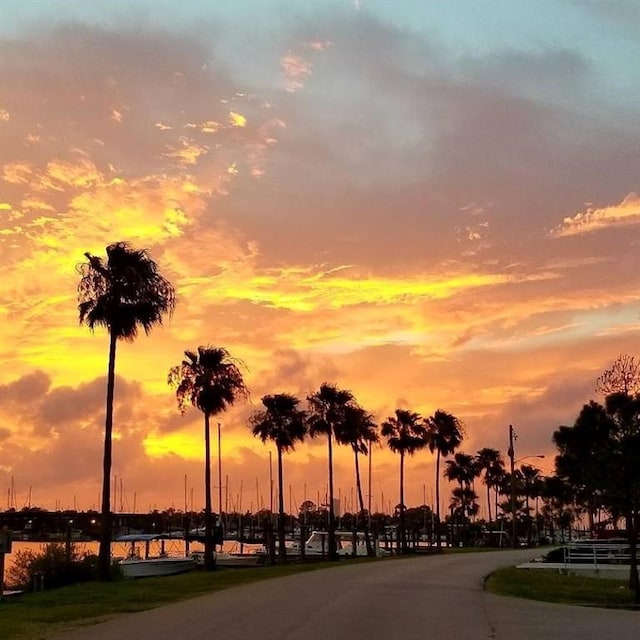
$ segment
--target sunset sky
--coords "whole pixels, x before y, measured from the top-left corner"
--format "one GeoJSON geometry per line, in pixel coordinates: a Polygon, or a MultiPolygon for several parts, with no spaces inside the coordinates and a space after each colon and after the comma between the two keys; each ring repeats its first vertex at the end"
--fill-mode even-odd
{"type": "MultiPolygon", "coordinates": [[[[349,390],[381,421],[399,407],[430,415],[439,407],[458,416],[466,425],[465,453],[490,445],[506,453],[509,423],[517,431],[516,456],[547,454],[542,467],[553,467],[551,433],[562,423],[572,423],[583,403],[595,397],[595,378],[621,354],[640,352],[640,7],[636,0],[447,1],[239,0],[224,2],[4,0],[0,4],[0,479],[2,509],[13,477],[19,509],[28,501],[47,508],[99,506],[108,335],[78,325],[76,267],[86,251],[103,256],[106,244],[123,240],[148,251],[178,292],[175,314],[149,336],[118,345],[113,472],[122,480],[124,508],[142,510],[184,505],[184,476],[198,510],[203,504],[203,416],[194,410],[180,415],[166,375],[187,350],[202,344],[223,346],[243,362],[251,399],[220,417],[230,504],[247,509],[268,503],[268,447],[252,437],[246,422],[264,394],[288,391],[303,398],[326,380],[349,390]]],[[[286,459],[285,476],[296,505],[326,492],[326,442],[303,443],[286,459]]],[[[373,504],[379,509],[398,502],[398,459],[386,449],[373,455],[373,504]]],[[[408,463],[406,493],[409,506],[431,501],[435,460],[423,452],[408,463]]],[[[352,456],[346,449],[336,455],[336,487],[349,499],[354,485],[352,456]]]]}

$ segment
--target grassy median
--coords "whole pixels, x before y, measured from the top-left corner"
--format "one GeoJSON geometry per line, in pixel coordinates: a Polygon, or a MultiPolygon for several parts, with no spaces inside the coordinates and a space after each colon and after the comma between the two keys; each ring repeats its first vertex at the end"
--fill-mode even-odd
{"type": "Polygon", "coordinates": [[[0,639],[5,640],[39,640],[70,627],[96,623],[118,614],[134,612],[143,610],[252,582],[330,567],[373,561],[367,558],[346,561],[311,563],[240,569],[219,569],[212,572],[196,571],[174,576],[139,579],[122,579],[107,583],[95,582],[84,583],[40,593],[30,593],[4,600],[0,604],[0,639]]]}
{"type": "Polygon", "coordinates": [[[568,575],[550,570],[519,569],[511,567],[496,571],[487,578],[485,585],[488,590],[494,593],[555,603],[612,608],[634,608],[633,593],[628,587],[628,580],[618,580],[568,575]]]}

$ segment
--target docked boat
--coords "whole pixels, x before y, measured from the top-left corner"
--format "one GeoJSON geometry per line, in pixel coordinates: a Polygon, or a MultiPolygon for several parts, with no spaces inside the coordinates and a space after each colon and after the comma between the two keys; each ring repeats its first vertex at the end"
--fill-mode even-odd
{"type": "MultiPolygon", "coordinates": [[[[230,550],[221,550],[215,552],[215,566],[229,568],[254,567],[264,565],[265,555],[260,552],[264,549],[262,545],[241,545],[237,540],[230,550]],[[253,549],[253,552],[248,553],[241,551],[248,546],[253,549]]],[[[204,551],[192,551],[191,556],[199,567],[204,565],[204,551]]]]}
{"type": "Polygon", "coordinates": [[[171,537],[165,535],[149,534],[131,534],[118,537],[115,542],[129,544],[128,556],[120,560],[119,565],[124,577],[136,578],[173,575],[190,571],[197,566],[192,556],[169,554],[165,545],[171,537]],[[143,545],[144,551],[140,550],[143,545]]]}
{"type": "Polygon", "coordinates": [[[153,577],[173,575],[190,571],[196,567],[196,563],[192,557],[178,557],[167,556],[163,557],[137,558],[126,558],[121,561],[119,565],[124,576],[131,578],[153,577]]]}
{"type": "MultiPolygon", "coordinates": [[[[313,530],[304,543],[304,552],[306,556],[324,556],[328,555],[328,532],[321,530],[313,530]]],[[[353,551],[354,533],[349,531],[341,531],[337,530],[335,534],[336,548],[338,556],[345,557],[350,557],[354,555],[353,551]]],[[[355,555],[361,557],[367,555],[365,532],[359,531],[355,535],[355,555]]],[[[287,545],[287,554],[296,555],[301,555],[301,546],[299,542],[295,541],[287,545]]],[[[375,548],[376,556],[380,557],[388,553],[379,545],[375,548]]],[[[375,544],[373,540],[371,544],[375,544]]]]}

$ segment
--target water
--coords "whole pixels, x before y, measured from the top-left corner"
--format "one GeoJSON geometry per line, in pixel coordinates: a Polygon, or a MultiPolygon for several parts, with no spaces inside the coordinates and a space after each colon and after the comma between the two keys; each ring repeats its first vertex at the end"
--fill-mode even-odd
{"type": "MultiPolygon", "coordinates": [[[[7,580],[9,569],[12,565],[18,551],[30,550],[38,554],[47,543],[24,541],[13,541],[12,546],[12,554],[5,554],[5,581],[7,580]]],[[[185,541],[180,539],[166,539],[164,543],[165,552],[172,556],[185,555],[185,541]]],[[[72,543],[79,554],[98,554],[99,545],[97,541],[80,541],[72,543]]],[[[131,548],[131,542],[113,542],[111,546],[111,553],[114,558],[123,558],[129,555],[131,548]]],[[[223,543],[222,550],[228,552],[240,552],[239,543],[231,540],[223,543]]],[[[150,555],[156,555],[160,553],[160,544],[157,540],[150,543],[150,555]]],[[[253,553],[263,545],[245,544],[243,549],[244,553],[253,553]]],[[[190,541],[189,551],[203,551],[204,547],[202,543],[190,541]]],[[[136,542],[136,552],[144,558],[145,552],[145,542],[136,542]]]]}

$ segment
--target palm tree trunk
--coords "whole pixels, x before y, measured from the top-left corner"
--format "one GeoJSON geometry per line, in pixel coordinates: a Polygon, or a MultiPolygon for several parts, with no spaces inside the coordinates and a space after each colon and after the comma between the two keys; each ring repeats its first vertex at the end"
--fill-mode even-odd
{"type": "Polygon", "coordinates": [[[527,517],[527,544],[530,546],[532,542],[532,531],[531,524],[530,509],[529,496],[530,488],[527,483],[525,486],[525,505],[527,517]]]}
{"type": "Polygon", "coordinates": [[[284,501],[283,489],[284,485],[283,480],[283,474],[282,451],[281,447],[277,445],[278,471],[278,484],[279,488],[278,503],[279,516],[278,521],[278,554],[281,561],[285,563],[287,558],[286,554],[285,539],[285,524],[284,501]]]}
{"type": "Polygon", "coordinates": [[[112,449],[113,411],[115,384],[115,369],[117,334],[111,329],[110,334],[106,406],[104,441],[103,468],[103,480],[102,495],[100,540],[98,564],[98,571],[100,579],[105,581],[111,579],[111,554],[112,520],[110,504],[111,482],[112,449]]]}
{"type": "Polygon", "coordinates": [[[204,569],[208,571],[215,567],[214,558],[214,546],[212,532],[212,510],[211,487],[211,465],[210,442],[210,417],[208,412],[205,412],[205,495],[205,529],[204,552],[204,569]]]}
{"type": "Polygon", "coordinates": [[[488,513],[489,523],[493,522],[492,521],[491,510],[491,498],[490,491],[491,487],[490,483],[487,483],[487,499],[488,513]]]}
{"type": "Polygon", "coordinates": [[[334,501],[333,469],[332,458],[332,430],[331,426],[328,435],[328,459],[329,481],[329,494],[328,517],[328,555],[330,560],[336,560],[337,556],[335,538],[335,524],[334,501]]]}
{"type": "MultiPolygon", "coordinates": [[[[359,461],[357,449],[354,449],[355,460],[356,482],[357,491],[360,509],[360,513],[364,514],[364,503],[359,468],[359,461]]],[[[370,537],[370,533],[368,524],[369,518],[367,518],[364,525],[366,549],[367,551],[367,556],[372,557],[375,555],[370,537]]]]}
{"type": "Polygon", "coordinates": [[[405,533],[404,502],[404,453],[401,449],[400,456],[400,503],[399,526],[399,545],[400,547],[399,552],[402,554],[406,554],[407,548],[405,533]]]}
{"type": "Polygon", "coordinates": [[[437,453],[436,470],[436,540],[437,552],[440,553],[441,551],[440,528],[440,461],[441,454],[439,449],[437,453]]]}

